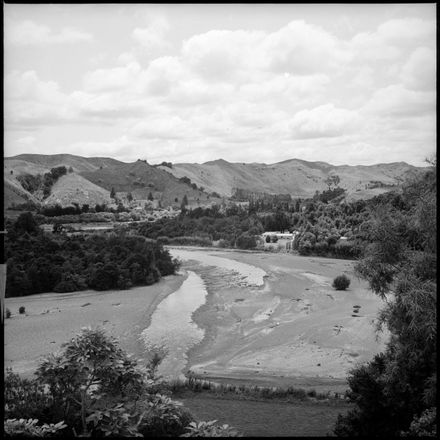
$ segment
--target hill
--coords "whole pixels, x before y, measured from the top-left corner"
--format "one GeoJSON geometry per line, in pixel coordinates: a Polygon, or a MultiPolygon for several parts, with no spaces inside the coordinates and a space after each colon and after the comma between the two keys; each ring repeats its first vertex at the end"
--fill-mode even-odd
{"type": "MultiPolygon", "coordinates": [[[[25,163],[30,170],[34,166],[44,169],[47,172],[52,168],[64,165],[67,168],[72,167],[75,172],[93,171],[102,167],[106,168],[120,165],[124,163],[112,158],[94,157],[84,157],[68,154],[43,155],[41,154],[22,154],[9,158],[5,158],[5,166],[10,167],[14,165],[21,168],[25,163]]],[[[35,173],[31,171],[27,171],[31,174],[35,173]]]]}
{"type": "Polygon", "coordinates": [[[323,162],[309,162],[297,159],[288,160],[272,164],[256,163],[232,163],[222,159],[199,164],[184,163],[174,164],[172,168],[165,166],[151,166],[145,161],[139,160],[133,163],[125,163],[111,158],[99,157],[88,158],[67,154],[48,155],[22,154],[17,156],[4,159],[4,176],[5,186],[4,197],[5,207],[31,200],[38,204],[37,194],[33,195],[24,190],[17,178],[24,174],[43,174],[49,172],[51,168],[62,166],[73,169],[52,188],[51,195],[43,204],[51,203],[57,200],[63,205],[73,202],[90,205],[107,202],[112,188],[122,196],[130,191],[135,200],[146,200],[150,194],[164,206],[171,206],[179,207],[185,194],[191,205],[205,204],[217,200],[207,194],[215,192],[224,197],[231,197],[237,189],[253,192],[273,194],[289,194],[293,197],[312,197],[316,191],[324,191],[327,187],[325,181],[329,176],[338,175],[340,179],[339,186],[346,189],[348,199],[367,199],[395,188],[405,179],[420,172],[423,168],[414,167],[403,162],[365,166],[336,166],[323,162]],[[186,183],[179,179],[184,177],[191,180],[186,183]]]}
{"type": "Polygon", "coordinates": [[[330,175],[338,175],[340,179],[340,187],[345,188],[349,199],[369,198],[392,189],[400,184],[402,180],[413,174],[417,174],[422,169],[409,165],[404,162],[366,166],[336,166],[321,162],[310,162],[294,159],[273,164],[255,163],[231,163],[221,159],[200,164],[192,164],[188,163],[174,164],[172,168],[159,167],[179,178],[186,176],[199,186],[204,186],[207,191],[215,191],[221,195],[229,197],[233,194],[235,188],[256,192],[263,192],[273,194],[289,194],[293,197],[312,197],[318,189],[319,192],[327,189],[325,181],[330,175]]]}
{"type": "Polygon", "coordinates": [[[180,206],[182,199],[186,195],[189,202],[196,204],[209,202],[210,197],[204,192],[200,190],[196,190],[186,183],[179,181],[176,177],[157,167],[153,167],[144,161],[140,160],[133,163],[123,163],[115,167],[98,169],[94,171],[89,171],[81,173],[83,177],[109,191],[114,188],[115,192],[131,192],[134,198],[138,200],[146,200],[150,192],[156,200],[160,200],[163,206],[173,205],[180,206]]]}
{"type": "Polygon", "coordinates": [[[69,206],[76,202],[80,207],[85,204],[86,204],[93,208],[95,205],[104,203],[109,204],[111,203],[110,192],[99,186],[89,181],[83,177],[75,173],[68,173],[58,179],[56,183],[52,187],[50,196],[44,200],[44,205],[53,205],[58,204],[63,207],[69,206]]]}

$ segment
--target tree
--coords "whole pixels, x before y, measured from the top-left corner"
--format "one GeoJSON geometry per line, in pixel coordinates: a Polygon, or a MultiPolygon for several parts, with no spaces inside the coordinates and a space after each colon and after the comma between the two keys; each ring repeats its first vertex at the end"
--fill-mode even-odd
{"type": "Polygon", "coordinates": [[[254,236],[247,233],[243,233],[237,238],[236,242],[236,246],[241,249],[254,249],[257,245],[256,241],[254,236]]]}
{"type": "Polygon", "coordinates": [[[356,266],[357,273],[368,281],[371,289],[385,300],[385,306],[380,315],[380,326],[387,326],[391,336],[384,352],[365,365],[354,369],[348,379],[351,390],[348,397],[356,404],[355,409],[340,417],[335,428],[335,435],[395,436],[414,428],[413,421],[421,420],[426,411],[432,411],[436,404],[436,262],[436,170],[433,166],[425,175],[406,184],[402,197],[404,203],[396,207],[388,203],[377,205],[375,216],[366,232],[372,244],[368,246],[362,259],[356,266]]]}
{"type": "Polygon", "coordinates": [[[185,194],[182,200],[181,205],[181,209],[182,211],[185,210],[185,209],[188,204],[188,199],[186,194],[185,194]]]}
{"type": "Polygon", "coordinates": [[[31,212],[26,212],[19,215],[13,226],[15,233],[21,234],[26,232],[29,234],[33,235],[37,234],[40,230],[36,221],[34,217],[31,212]]]}
{"type": "Polygon", "coordinates": [[[334,188],[338,187],[338,186],[340,182],[340,177],[337,175],[329,175],[325,181],[324,181],[327,186],[328,186],[328,190],[330,191],[332,186],[336,187],[334,188]]]}

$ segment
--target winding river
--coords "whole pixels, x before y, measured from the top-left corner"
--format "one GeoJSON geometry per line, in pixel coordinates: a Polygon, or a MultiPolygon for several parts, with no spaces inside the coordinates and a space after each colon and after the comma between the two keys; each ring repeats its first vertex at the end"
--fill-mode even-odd
{"type": "Polygon", "coordinates": [[[204,330],[199,328],[191,319],[192,313],[205,302],[207,292],[202,279],[192,271],[188,271],[188,276],[179,289],[168,296],[159,304],[152,317],[150,326],[140,334],[148,350],[161,352],[164,356],[157,373],[165,379],[183,378],[183,370],[187,361],[186,351],[204,338],[204,330]]]}
{"type": "MultiPolygon", "coordinates": [[[[190,348],[202,341],[204,334],[204,330],[198,327],[192,320],[192,315],[199,307],[205,303],[207,292],[203,279],[191,270],[185,270],[188,276],[179,289],[168,296],[159,304],[152,316],[150,326],[142,332],[141,336],[147,349],[164,354],[163,360],[159,366],[158,374],[167,380],[185,377],[183,373],[187,362],[187,353],[190,348]]],[[[177,258],[184,262],[194,260],[202,266],[213,267],[224,272],[228,281],[241,286],[258,287],[264,285],[264,279],[266,272],[260,268],[230,259],[213,255],[206,251],[171,248],[170,252],[172,256],[177,258]]]]}

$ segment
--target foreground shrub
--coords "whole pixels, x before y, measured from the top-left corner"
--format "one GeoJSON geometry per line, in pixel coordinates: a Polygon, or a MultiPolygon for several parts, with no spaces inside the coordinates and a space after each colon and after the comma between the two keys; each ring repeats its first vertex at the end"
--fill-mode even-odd
{"type": "Polygon", "coordinates": [[[145,437],[170,437],[179,436],[185,433],[185,427],[189,425],[194,420],[188,411],[183,408],[181,402],[175,401],[168,397],[160,394],[150,396],[146,409],[142,411],[143,415],[138,428],[139,432],[145,437]]]}
{"type": "Polygon", "coordinates": [[[416,437],[436,437],[437,433],[437,429],[436,407],[425,410],[420,417],[415,417],[409,428],[408,432],[402,432],[402,436],[407,437],[407,436],[416,437]]]}
{"type": "Polygon", "coordinates": [[[23,418],[30,419],[38,419],[43,422],[51,422],[60,420],[63,416],[62,412],[55,410],[53,396],[49,393],[45,392],[43,385],[34,379],[23,379],[9,368],[7,368],[4,383],[4,415],[5,419],[19,419],[23,418]]]}
{"type": "Polygon", "coordinates": [[[5,313],[6,314],[6,318],[10,318],[11,316],[11,312],[7,307],[5,313]]]}
{"type": "Polygon", "coordinates": [[[24,314],[25,312],[25,308],[26,307],[22,306],[19,308],[19,312],[20,314],[24,314]]]}
{"type": "Polygon", "coordinates": [[[220,426],[216,425],[217,419],[212,421],[204,422],[191,422],[187,428],[188,432],[182,435],[182,437],[240,437],[241,435],[233,428],[226,424],[220,426]]]}
{"type": "Polygon", "coordinates": [[[333,281],[332,287],[336,289],[337,290],[346,290],[349,286],[351,281],[350,280],[347,276],[343,274],[336,277],[333,281]]]}
{"type": "Polygon", "coordinates": [[[60,435],[59,431],[63,430],[66,426],[63,421],[56,424],[49,424],[37,425],[38,421],[37,419],[27,419],[29,420],[21,419],[7,419],[4,423],[4,432],[6,438],[13,437],[50,437],[60,435]]]}
{"type": "Polygon", "coordinates": [[[7,370],[5,393],[5,435],[10,436],[56,436],[59,430],[63,436],[100,437],[173,437],[185,434],[189,436],[237,436],[236,432],[226,425],[221,427],[213,426],[213,422],[202,422],[196,425],[192,416],[179,402],[159,393],[153,394],[152,390],[158,389],[159,380],[155,376],[158,364],[163,357],[155,355],[145,369],[138,367],[136,362],[119,347],[115,339],[108,336],[100,329],[83,328],[79,334],[63,345],[61,351],[42,361],[36,373],[37,380],[22,379],[11,370],[7,370]],[[37,425],[39,420],[45,424],[37,425]]]}
{"type": "Polygon", "coordinates": [[[97,410],[87,417],[86,422],[93,424],[92,431],[96,434],[107,436],[134,437],[142,437],[142,434],[137,431],[138,424],[136,423],[135,416],[131,415],[125,407],[123,403],[120,403],[112,408],[108,408],[101,410],[97,410]]]}
{"type": "Polygon", "coordinates": [[[86,417],[97,408],[99,402],[104,396],[108,401],[121,400],[129,391],[134,394],[139,394],[143,384],[143,374],[137,367],[136,361],[132,360],[124,351],[119,348],[115,339],[108,336],[100,329],[83,328],[81,333],[75,337],[69,342],[62,345],[63,351],[44,360],[37,370],[37,375],[40,382],[48,385],[52,395],[59,399],[68,419],[68,423],[75,429],[82,429],[82,434],[90,434],[86,417]]]}

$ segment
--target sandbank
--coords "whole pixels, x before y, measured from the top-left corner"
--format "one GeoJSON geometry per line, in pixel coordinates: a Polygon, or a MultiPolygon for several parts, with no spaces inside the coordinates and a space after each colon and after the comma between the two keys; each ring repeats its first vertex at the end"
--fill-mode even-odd
{"type": "Polygon", "coordinates": [[[292,386],[327,391],[342,392],[348,388],[346,378],[349,371],[358,364],[367,361],[383,349],[387,338],[386,334],[375,334],[375,323],[379,309],[383,306],[382,300],[369,290],[366,282],[358,279],[354,273],[354,262],[348,260],[301,256],[283,253],[215,251],[215,255],[250,264],[262,269],[268,274],[262,287],[243,287],[227,279],[224,272],[192,261],[186,262],[184,266],[198,273],[205,282],[208,291],[207,302],[193,314],[193,320],[206,331],[204,340],[189,351],[187,369],[197,376],[213,381],[270,386],[292,386]],[[331,285],[334,278],[344,272],[351,280],[350,287],[345,291],[336,291],[331,285]]]}
{"type": "Polygon", "coordinates": [[[31,377],[38,366],[40,359],[60,349],[61,344],[68,341],[78,333],[82,327],[103,328],[111,335],[118,339],[122,348],[139,359],[144,360],[148,354],[140,337],[142,331],[149,326],[151,316],[157,306],[165,297],[179,288],[187,276],[179,274],[165,277],[153,285],[132,288],[128,290],[115,290],[99,292],[91,290],[68,293],[48,293],[21,297],[5,298],[5,307],[12,311],[12,316],[4,321],[4,368],[11,367],[15,373],[19,373],[24,377],[31,377]],[[24,306],[26,313],[22,316],[18,312],[19,306],[24,306]]]}

